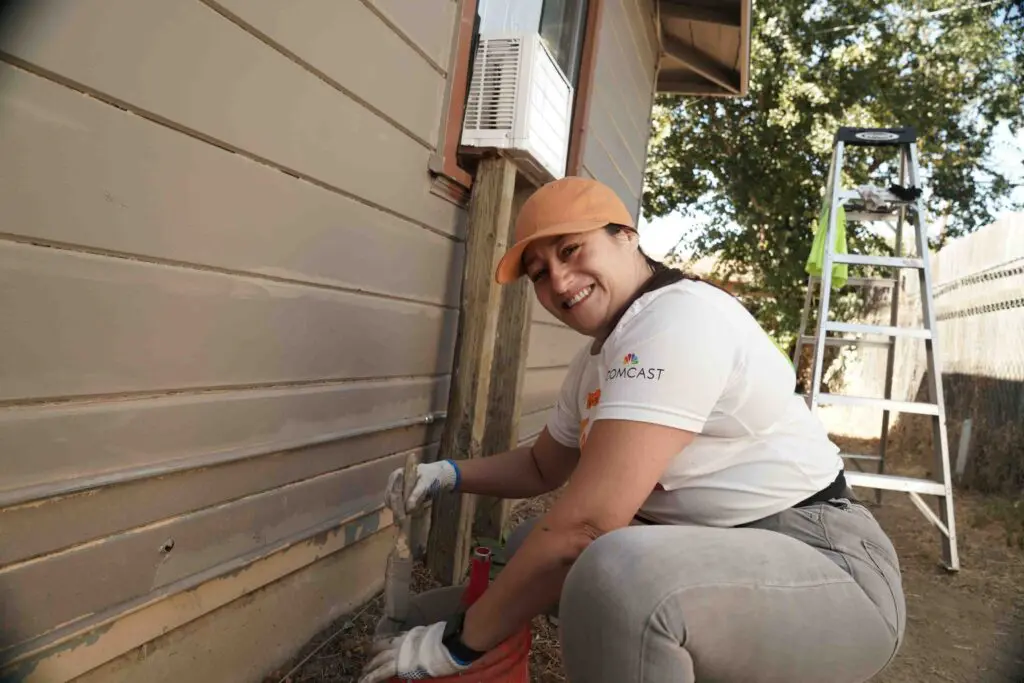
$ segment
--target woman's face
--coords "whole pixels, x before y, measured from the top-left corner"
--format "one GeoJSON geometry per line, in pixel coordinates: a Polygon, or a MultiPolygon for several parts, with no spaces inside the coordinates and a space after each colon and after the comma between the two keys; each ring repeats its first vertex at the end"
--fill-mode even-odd
{"type": "Polygon", "coordinates": [[[608,325],[650,273],[645,267],[639,254],[636,234],[626,231],[611,236],[606,230],[600,229],[576,234],[540,239],[530,244],[523,254],[523,261],[527,274],[533,283],[538,300],[552,315],[576,331],[589,336],[598,336],[605,332],[608,325]]]}

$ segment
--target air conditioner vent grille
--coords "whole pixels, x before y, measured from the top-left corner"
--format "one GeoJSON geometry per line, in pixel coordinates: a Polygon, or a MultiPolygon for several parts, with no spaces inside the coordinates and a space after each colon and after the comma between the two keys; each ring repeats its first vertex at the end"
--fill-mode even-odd
{"type": "Polygon", "coordinates": [[[522,44],[522,40],[511,38],[507,39],[494,39],[483,41],[477,54],[468,94],[465,127],[479,130],[512,131],[515,122],[522,44]]]}

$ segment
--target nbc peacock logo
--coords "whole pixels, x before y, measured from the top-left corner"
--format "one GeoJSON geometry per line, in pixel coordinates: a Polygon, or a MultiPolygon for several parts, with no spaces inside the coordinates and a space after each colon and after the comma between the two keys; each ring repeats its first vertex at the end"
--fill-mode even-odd
{"type": "Polygon", "coordinates": [[[613,367],[608,370],[606,374],[606,380],[629,379],[637,379],[659,381],[665,370],[664,368],[650,367],[645,367],[640,365],[640,360],[637,354],[631,352],[624,356],[622,362],[622,367],[613,367]]]}

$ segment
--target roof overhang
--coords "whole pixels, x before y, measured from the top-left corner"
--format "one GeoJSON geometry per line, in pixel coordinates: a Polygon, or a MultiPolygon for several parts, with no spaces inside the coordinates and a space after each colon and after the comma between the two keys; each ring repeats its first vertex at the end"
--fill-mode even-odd
{"type": "Polygon", "coordinates": [[[751,17],[751,0],[658,0],[662,51],[660,59],[657,89],[659,93],[701,96],[737,97],[747,95],[749,80],[751,17]]]}

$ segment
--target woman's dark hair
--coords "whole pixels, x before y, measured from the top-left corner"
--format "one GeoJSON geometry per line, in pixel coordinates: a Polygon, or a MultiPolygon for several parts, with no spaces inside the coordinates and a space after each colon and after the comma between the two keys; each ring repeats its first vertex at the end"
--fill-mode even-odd
{"type": "MultiPolygon", "coordinates": [[[[620,310],[613,319],[609,327],[613,329],[631,304],[644,294],[684,280],[704,282],[723,291],[729,292],[715,283],[707,281],[696,275],[674,268],[667,266],[663,263],[654,259],[639,248],[639,252],[652,270],[652,274],[646,282],[620,310]]],[[[608,235],[613,236],[623,232],[630,232],[638,234],[637,230],[631,227],[617,224],[609,224],[604,227],[608,235]]]]}
{"type": "MultiPolygon", "coordinates": [[[[671,282],[682,280],[687,280],[707,282],[700,276],[667,266],[663,263],[654,259],[645,252],[642,247],[638,247],[639,253],[641,254],[648,266],[652,269],[653,275],[658,280],[668,279],[670,281],[661,283],[659,286],[663,286],[671,282]]],[[[622,232],[632,232],[638,234],[637,230],[628,226],[613,224],[609,224],[604,228],[609,235],[614,236],[622,232]]],[[[707,283],[717,287],[714,283],[709,282],[707,283]]]]}

